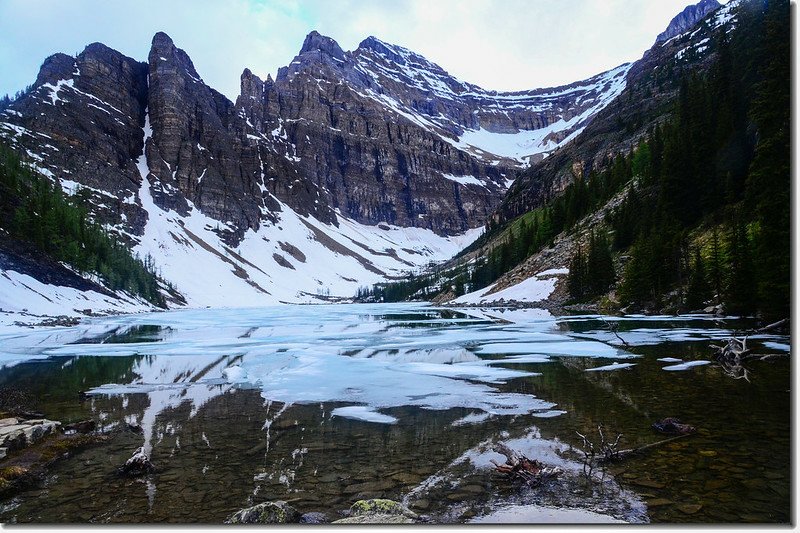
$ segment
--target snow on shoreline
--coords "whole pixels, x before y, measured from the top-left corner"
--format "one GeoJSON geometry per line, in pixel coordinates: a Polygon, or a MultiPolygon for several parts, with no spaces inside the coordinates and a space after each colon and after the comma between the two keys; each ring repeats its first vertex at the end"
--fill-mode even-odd
{"type": "Polygon", "coordinates": [[[82,318],[92,314],[115,314],[154,311],[154,307],[146,302],[123,293],[116,293],[116,297],[90,290],[86,291],[70,287],[44,283],[28,275],[12,270],[1,269],[0,274],[0,331],[22,327],[13,324],[36,324],[59,317],[82,318]]]}
{"type": "Polygon", "coordinates": [[[531,302],[538,302],[546,300],[553,292],[559,276],[567,275],[568,268],[558,268],[543,271],[517,284],[492,293],[496,284],[463,295],[450,302],[456,304],[485,304],[502,301],[531,302]]]}

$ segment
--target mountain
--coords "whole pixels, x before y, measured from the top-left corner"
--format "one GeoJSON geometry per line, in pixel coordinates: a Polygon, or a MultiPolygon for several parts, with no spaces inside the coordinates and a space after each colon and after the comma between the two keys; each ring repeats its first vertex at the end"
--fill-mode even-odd
{"type": "Polygon", "coordinates": [[[488,224],[486,233],[456,258],[429,275],[363,292],[361,297],[390,299],[425,298],[462,304],[482,304],[510,299],[542,305],[577,303],[580,310],[597,310],[599,304],[613,310],[668,312],[710,310],[777,320],[788,316],[790,284],[790,54],[789,6],[787,1],[733,0],[674,37],[658,42],[630,67],[626,88],[573,141],[520,174],[488,224]]]}
{"type": "Polygon", "coordinates": [[[508,93],[488,91],[459,80],[418,54],[369,36],[356,50],[344,52],[335,41],[312,31],[296,57],[273,78],[262,80],[246,68],[241,77],[241,94],[234,103],[205,83],[188,56],[164,33],[155,34],[147,62],[138,61],[96,42],[75,57],[58,53],[46,59],[33,85],[0,112],[0,136],[26,156],[33,166],[86,206],[91,215],[141,256],[151,255],[161,275],[183,294],[190,305],[257,305],[352,296],[359,286],[397,278],[432,261],[444,260],[475,238],[513,180],[516,171],[542,159],[576,136],[624,89],[630,65],[623,65],[582,82],[556,88],[508,93]]]}
{"type": "Polygon", "coordinates": [[[722,5],[716,0],[701,0],[698,4],[687,6],[683,11],[672,19],[665,31],[658,35],[656,39],[656,43],[661,43],[669,40],[684,33],[695,26],[699,21],[706,17],[709,13],[718,9],[722,5]]]}
{"type": "MultiPolygon", "coordinates": [[[[557,196],[577,177],[589,176],[592,170],[604,168],[617,155],[630,152],[653,126],[663,121],[671,111],[671,103],[680,89],[679,74],[687,70],[701,72],[709,66],[714,57],[714,42],[722,28],[729,32],[735,23],[735,14],[739,1],[733,0],[722,8],[709,14],[682,33],[664,41],[657,41],[629,70],[627,84],[621,95],[600,111],[575,141],[556,151],[543,162],[521,172],[490,220],[490,226],[500,226],[515,218],[540,206],[546,201],[557,196]]],[[[694,8],[708,3],[703,1],[694,8]]]]}

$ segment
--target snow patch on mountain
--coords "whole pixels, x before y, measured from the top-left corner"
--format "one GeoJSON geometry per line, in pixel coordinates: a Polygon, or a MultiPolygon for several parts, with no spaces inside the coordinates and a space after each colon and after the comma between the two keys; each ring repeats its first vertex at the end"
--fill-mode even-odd
{"type": "Polygon", "coordinates": [[[455,299],[452,303],[459,304],[484,304],[504,301],[509,302],[513,301],[520,302],[539,302],[547,299],[555,289],[557,277],[569,273],[567,268],[545,270],[516,284],[496,292],[491,292],[495,289],[495,284],[463,295],[455,299]]]}
{"type": "Polygon", "coordinates": [[[546,155],[579,135],[592,117],[605,107],[626,88],[626,76],[632,64],[624,64],[598,77],[593,84],[544,94],[540,97],[555,98],[577,91],[595,92],[599,95],[594,105],[569,119],[562,118],[544,127],[533,130],[521,130],[515,133],[500,133],[487,130],[482,127],[476,130],[465,130],[459,137],[456,146],[472,153],[480,158],[484,158],[493,156],[512,159],[524,166],[531,163],[531,157],[542,154],[546,155]],[[568,131],[569,135],[558,135],[568,131]]]}
{"type": "Polygon", "coordinates": [[[358,288],[402,276],[411,271],[416,271],[431,262],[448,259],[479,236],[483,229],[475,229],[456,237],[442,237],[424,228],[405,228],[383,224],[370,227],[340,216],[338,227],[322,223],[311,217],[300,216],[283,203],[276,223],[263,225],[257,231],[249,230],[235,250],[224,243],[216,230],[227,228],[225,224],[203,214],[193,206],[188,217],[173,211],[164,211],[153,202],[149,181],[144,178],[139,197],[150,218],[135,250],[140,255],[151,255],[164,278],[172,283],[186,298],[189,306],[240,307],[269,305],[279,303],[304,303],[324,301],[330,297],[347,298],[354,296],[358,288]]]}
{"type": "Polygon", "coordinates": [[[486,185],[483,181],[473,176],[457,176],[450,174],[443,174],[442,176],[447,179],[455,182],[465,186],[470,185],[475,185],[485,187],[486,185]]]}
{"type": "Polygon", "coordinates": [[[591,118],[624,90],[626,77],[631,64],[625,64],[583,81],[562,87],[513,92],[489,91],[457,79],[435,64],[407,49],[370,37],[361,44],[356,52],[348,56],[355,71],[368,77],[366,88],[353,86],[353,90],[362,95],[381,102],[399,115],[424,128],[458,149],[467,151],[481,160],[492,162],[503,160],[508,164],[523,166],[529,164],[532,156],[548,154],[580,133],[591,118]],[[501,131],[487,121],[487,117],[502,115],[507,118],[511,112],[522,109],[537,113],[548,113],[558,117],[543,127],[532,129],[519,129],[515,132],[501,131]],[[477,128],[455,119],[453,115],[442,113],[439,106],[427,107],[418,100],[421,95],[429,103],[435,100],[447,102],[456,108],[476,107],[477,128]],[[388,86],[399,84],[413,90],[411,94],[393,94],[388,86]],[[573,99],[580,112],[573,113],[564,107],[564,98],[573,99]]]}

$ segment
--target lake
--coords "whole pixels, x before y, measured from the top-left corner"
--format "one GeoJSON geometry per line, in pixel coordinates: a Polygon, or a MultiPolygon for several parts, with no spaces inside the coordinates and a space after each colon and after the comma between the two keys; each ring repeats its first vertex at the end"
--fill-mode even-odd
{"type": "MultiPolygon", "coordinates": [[[[790,519],[790,364],[788,356],[752,361],[745,379],[712,362],[711,344],[756,327],[752,321],[704,316],[554,316],[540,309],[438,308],[423,303],[186,310],[91,319],[75,327],[0,332],[0,387],[31,393],[44,416],[67,423],[93,419],[105,430],[140,425],[141,431],[116,431],[110,440],[51,466],[45,485],[0,502],[0,522],[187,522],[220,523],[237,510],[264,501],[285,500],[302,513],[321,512],[333,521],[357,499],[383,497],[401,501],[433,523],[458,523],[472,521],[527,522],[564,518],[570,521],[613,520],[659,523],[787,523],[790,519]],[[600,424],[611,437],[622,432],[620,448],[634,448],[668,438],[650,426],[668,416],[697,427],[697,432],[584,475],[579,432],[594,440],[600,424]],[[499,442],[564,473],[538,487],[526,487],[495,472],[491,460],[505,460],[492,447],[499,442]],[[141,446],[150,456],[156,472],[136,479],[118,477],[115,472],[141,446]]],[[[790,342],[786,335],[750,335],[748,343],[756,353],[787,355],[790,342]]]]}

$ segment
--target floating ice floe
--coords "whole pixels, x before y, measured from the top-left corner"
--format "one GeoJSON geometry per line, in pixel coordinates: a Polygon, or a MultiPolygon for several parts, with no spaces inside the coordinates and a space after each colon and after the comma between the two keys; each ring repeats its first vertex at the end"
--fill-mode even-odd
{"type": "Polygon", "coordinates": [[[370,422],[386,424],[394,424],[399,420],[394,417],[380,413],[366,406],[348,406],[336,408],[331,412],[331,416],[336,416],[370,422]]]}
{"type": "Polygon", "coordinates": [[[762,343],[766,347],[771,349],[783,351],[788,352],[791,350],[791,345],[786,343],[774,342],[770,341],[766,341],[762,343]]]}
{"type": "Polygon", "coordinates": [[[614,362],[614,363],[607,365],[599,367],[590,368],[586,369],[587,372],[606,371],[611,371],[623,369],[628,368],[635,366],[635,363],[624,363],[614,362]]]}
{"type": "Polygon", "coordinates": [[[705,365],[710,364],[710,361],[704,360],[699,360],[695,361],[691,361],[679,364],[666,366],[661,369],[671,371],[679,371],[686,370],[693,367],[697,366],[701,366],[705,365]]]}

